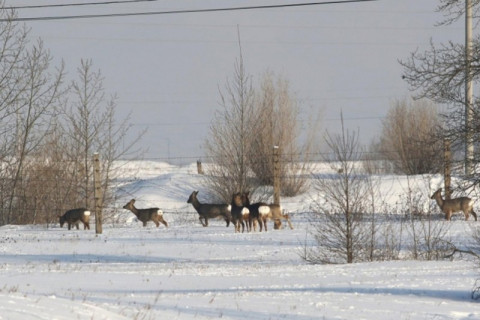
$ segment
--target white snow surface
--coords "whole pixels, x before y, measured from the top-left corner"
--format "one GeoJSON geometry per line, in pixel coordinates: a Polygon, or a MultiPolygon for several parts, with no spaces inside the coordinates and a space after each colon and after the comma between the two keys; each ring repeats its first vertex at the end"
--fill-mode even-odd
{"type": "MultiPolygon", "coordinates": [[[[272,221],[267,232],[235,233],[232,225],[227,228],[223,220],[209,220],[209,227],[202,227],[194,210],[186,201],[193,190],[199,190],[199,200],[204,203],[207,196],[201,177],[196,174],[196,164],[179,167],[152,161],[121,164],[125,170],[119,188],[123,195],[114,209],[119,219],[115,224],[104,224],[102,234],[96,234],[93,216],[90,230],[68,230],[57,225],[0,226],[0,319],[221,319],[411,319],[480,319],[480,304],[471,298],[471,293],[480,274],[476,260],[467,257],[432,261],[417,261],[409,260],[332,265],[311,265],[301,260],[299,253],[306,240],[308,224],[305,213],[316,194],[314,190],[294,198],[282,200],[282,206],[291,213],[294,229],[273,230],[272,221]],[[169,226],[156,228],[152,221],[145,227],[121,206],[134,197],[137,208],[160,207],[169,226]]],[[[471,242],[473,220],[465,221],[464,216],[456,215],[448,232],[457,241],[471,242]]],[[[389,193],[385,197],[394,204],[404,190],[407,177],[384,177],[382,190],[389,193]]],[[[408,178],[408,183],[428,184],[426,194],[440,186],[441,176],[408,178]]],[[[426,205],[432,205],[433,200],[426,200],[426,205]]]]}

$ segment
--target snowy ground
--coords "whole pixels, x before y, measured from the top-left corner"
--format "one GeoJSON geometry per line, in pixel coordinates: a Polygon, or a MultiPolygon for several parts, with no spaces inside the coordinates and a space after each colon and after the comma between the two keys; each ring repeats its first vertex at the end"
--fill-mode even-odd
{"type": "MultiPolygon", "coordinates": [[[[102,235],[95,235],[93,220],[91,231],[62,229],[58,226],[0,226],[0,319],[282,319],[480,319],[480,303],[471,299],[471,292],[480,273],[478,266],[472,259],[460,259],[436,261],[399,261],[364,263],[349,265],[308,265],[299,256],[308,225],[302,213],[307,198],[290,199],[289,209],[293,214],[294,231],[289,229],[252,233],[234,234],[232,225],[227,229],[223,221],[211,221],[208,228],[201,227],[194,210],[185,202],[192,190],[202,190],[198,176],[194,174],[193,166],[179,167],[142,163],[143,169],[136,172],[129,170],[135,180],[126,181],[122,190],[134,190],[138,208],[156,204],[162,207],[170,226],[157,228],[151,223],[145,228],[118,204],[118,211],[126,218],[115,226],[104,225],[102,235]]],[[[472,221],[465,222],[461,216],[450,224],[452,238],[469,241],[472,221]]]]}

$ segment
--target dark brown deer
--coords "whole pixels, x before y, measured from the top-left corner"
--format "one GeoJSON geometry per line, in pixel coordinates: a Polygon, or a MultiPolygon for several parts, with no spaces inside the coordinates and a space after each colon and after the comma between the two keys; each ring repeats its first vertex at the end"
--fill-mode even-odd
{"type": "Polygon", "coordinates": [[[159,227],[160,222],[168,228],[168,223],[164,220],[163,215],[163,211],[158,208],[153,208],[137,209],[134,205],[136,199],[132,199],[122,208],[129,210],[143,223],[143,227],[146,227],[148,221],[151,221],[155,223],[156,227],[159,227]]]}
{"type": "Polygon", "coordinates": [[[226,226],[228,227],[232,218],[231,215],[231,206],[227,204],[204,204],[200,203],[197,197],[199,191],[193,191],[186,203],[191,203],[199,215],[199,219],[203,227],[208,227],[208,219],[214,218],[221,217],[226,221],[226,226]]]}
{"type": "Polygon", "coordinates": [[[241,228],[241,232],[243,233],[245,229],[245,222],[243,221],[248,221],[249,213],[248,209],[243,205],[242,197],[242,193],[236,193],[232,195],[231,208],[231,214],[233,225],[234,223],[235,233],[240,232],[240,226],[241,228]]]}
{"type": "Polygon", "coordinates": [[[82,222],[84,226],[84,230],[86,229],[90,229],[89,225],[90,211],[89,211],[85,208],[79,208],[75,209],[72,209],[67,211],[62,215],[58,215],[59,219],[60,227],[64,227],[65,221],[68,225],[68,230],[71,230],[72,225],[76,225],[77,231],[79,228],[79,222],[82,222]]]}
{"type": "Polygon", "coordinates": [[[293,229],[290,219],[289,215],[284,213],[284,211],[280,205],[274,204],[268,204],[261,202],[254,204],[250,205],[249,192],[245,192],[242,197],[244,204],[251,211],[249,212],[254,212],[252,216],[257,219],[260,227],[260,231],[262,231],[262,226],[267,232],[267,223],[268,219],[274,220],[274,229],[282,229],[282,219],[286,220],[289,225],[290,229],[293,229]]]}
{"type": "Polygon", "coordinates": [[[449,221],[451,220],[451,216],[453,213],[463,211],[466,220],[468,221],[470,212],[474,217],[477,222],[477,216],[473,209],[473,200],[468,197],[461,197],[453,199],[443,199],[441,195],[442,190],[440,187],[430,198],[436,200],[437,204],[445,215],[445,219],[449,221]]]}
{"type": "Polygon", "coordinates": [[[261,233],[263,226],[263,220],[262,216],[269,213],[270,209],[266,203],[260,202],[251,204],[249,198],[249,192],[242,193],[242,200],[243,204],[249,211],[248,223],[247,228],[249,231],[256,229],[256,223],[258,222],[261,233]]]}

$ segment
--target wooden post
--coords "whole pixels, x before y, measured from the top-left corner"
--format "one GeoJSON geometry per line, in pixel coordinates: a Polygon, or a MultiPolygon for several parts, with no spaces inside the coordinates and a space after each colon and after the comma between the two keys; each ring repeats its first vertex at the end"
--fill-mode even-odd
{"type": "Polygon", "coordinates": [[[202,165],[202,162],[199,160],[197,160],[197,172],[198,174],[202,174],[203,175],[204,173],[202,165]]]}
{"type": "Polygon", "coordinates": [[[100,165],[99,154],[95,152],[94,157],[94,185],[95,185],[94,189],[95,211],[96,234],[102,234],[102,198],[103,200],[101,184],[100,165]]]}
{"type": "Polygon", "coordinates": [[[444,142],[444,183],[445,195],[445,199],[451,199],[451,144],[449,139],[445,137],[444,142]]]}
{"type": "Polygon", "coordinates": [[[280,205],[280,173],[279,152],[279,146],[274,146],[273,149],[273,175],[274,173],[273,181],[273,185],[274,193],[273,191],[274,204],[280,205]]]}

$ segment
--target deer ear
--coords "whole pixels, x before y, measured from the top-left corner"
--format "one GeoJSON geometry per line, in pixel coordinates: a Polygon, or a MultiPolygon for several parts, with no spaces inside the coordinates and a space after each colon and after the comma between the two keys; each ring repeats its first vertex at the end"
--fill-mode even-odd
{"type": "Polygon", "coordinates": [[[133,200],[130,201],[132,204],[135,203],[135,199],[131,199],[133,200]]]}

